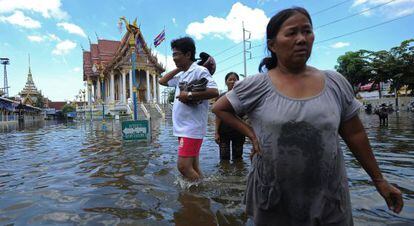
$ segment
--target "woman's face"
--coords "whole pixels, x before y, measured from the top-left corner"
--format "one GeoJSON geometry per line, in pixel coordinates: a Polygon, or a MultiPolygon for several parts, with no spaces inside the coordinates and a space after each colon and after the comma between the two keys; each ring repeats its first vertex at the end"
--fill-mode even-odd
{"type": "Polygon", "coordinates": [[[281,63],[287,66],[291,65],[296,66],[303,66],[307,61],[311,54],[313,44],[314,40],[314,35],[311,23],[306,16],[301,13],[294,14],[283,23],[279,31],[276,36],[272,39],[268,41],[268,45],[271,50],[276,54],[278,59],[278,63],[281,63]]]}
{"type": "Polygon", "coordinates": [[[232,88],[233,88],[236,81],[238,81],[237,77],[233,74],[232,74],[227,78],[226,83],[226,84],[228,88],[228,90],[232,90],[232,88]]]}

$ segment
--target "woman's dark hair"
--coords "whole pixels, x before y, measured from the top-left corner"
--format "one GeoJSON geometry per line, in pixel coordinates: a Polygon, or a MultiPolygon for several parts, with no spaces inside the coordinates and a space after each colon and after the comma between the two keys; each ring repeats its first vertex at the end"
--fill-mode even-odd
{"type": "Polygon", "coordinates": [[[234,75],[237,79],[238,81],[239,79],[239,75],[237,73],[233,72],[228,72],[230,73],[227,73],[225,77],[225,81],[227,81],[228,78],[232,75],[234,75]]]}
{"type": "Polygon", "coordinates": [[[188,52],[192,53],[191,54],[191,59],[193,62],[196,61],[195,56],[196,49],[194,40],[190,37],[181,37],[183,38],[176,39],[171,41],[171,46],[172,50],[174,48],[180,51],[184,54],[185,54],[188,52]]]}
{"type": "MultiPolygon", "coordinates": [[[[291,8],[285,9],[279,12],[275,15],[272,17],[268,23],[266,30],[267,40],[270,40],[277,36],[278,33],[283,23],[292,16],[298,13],[305,15],[308,19],[311,25],[312,25],[312,21],[310,16],[306,9],[305,9],[301,7],[293,7],[291,8]]],[[[263,66],[265,66],[269,71],[277,66],[277,57],[275,53],[271,51],[269,47],[267,47],[268,51],[272,54],[270,55],[272,56],[264,58],[261,62],[259,66],[259,72],[263,72],[263,66]]]]}

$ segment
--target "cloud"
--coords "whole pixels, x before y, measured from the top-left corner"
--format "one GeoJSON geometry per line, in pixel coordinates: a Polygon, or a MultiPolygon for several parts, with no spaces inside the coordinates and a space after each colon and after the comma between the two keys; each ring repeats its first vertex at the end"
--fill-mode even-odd
{"type": "Polygon", "coordinates": [[[42,36],[30,35],[31,36],[27,36],[28,40],[30,40],[32,42],[40,42],[44,41],[44,40],[42,36]]]}
{"type": "Polygon", "coordinates": [[[54,50],[52,52],[53,55],[66,55],[68,53],[77,46],[77,44],[69,40],[63,40],[65,41],[60,41],[56,46],[54,50]]]}
{"type": "Polygon", "coordinates": [[[60,38],[58,37],[54,34],[49,34],[45,35],[31,35],[27,36],[28,40],[30,40],[31,42],[35,42],[52,41],[60,41],[60,38]]]}
{"type": "Polygon", "coordinates": [[[68,14],[60,8],[62,4],[60,0],[29,0],[31,1],[25,0],[0,0],[0,14],[9,13],[13,12],[17,10],[25,11],[29,11],[39,13],[46,18],[50,18],[63,19],[68,18],[68,14]]]}
{"type": "Polygon", "coordinates": [[[342,48],[350,45],[350,43],[346,42],[338,42],[336,43],[331,45],[331,47],[337,49],[338,48],[342,48]]]}
{"type": "Polygon", "coordinates": [[[393,18],[403,16],[410,14],[414,12],[414,0],[398,0],[391,2],[388,0],[354,0],[352,7],[353,8],[358,10],[362,10],[370,8],[381,5],[384,5],[372,10],[368,11],[362,14],[366,16],[371,16],[375,15],[380,16],[385,16],[389,18],[393,18]]]}
{"type": "Polygon", "coordinates": [[[13,15],[7,17],[3,16],[0,17],[0,22],[3,22],[8,23],[26,28],[32,29],[35,28],[40,28],[41,26],[40,22],[33,19],[24,15],[24,13],[20,11],[15,11],[13,15]]]}
{"type": "Polygon", "coordinates": [[[208,35],[213,35],[213,37],[225,37],[231,40],[236,43],[242,41],[242,23],[244,20],[245,29],[251,32],[251,40],[260,40],[264,37],[265,33],[265,29],[269,19],[265,14],[263,10],[257,8],[253,9],[246,6],[238,2],[233,5],[229,13],[225,18],[215,17],[210,15],[203,19],[203,22],[194,22],[189,24],[186,30],[186,33],[193,36],[197,39],[201,39],[208,35]]]}
{"type": "Polygon", "coordinates": [[[62,28],[68,32],[72,34],[75,34],[86,38],[86,35],[82,28],[77,25],[71,23],[63,22],[62,23],[58,23],[57,26],[62,28]]]}
{"type": "Polygon", "coordinates": [[[81,70],[81,68],[80,67],[76,67],[72,69],[74,73],[75,72],[80,72],[81,70]]]}
{"type": "Polygon", "coordinates": [[[259,5],[263,5],[267,2],[271,0],[257,0],[257,4],[259,5]]]}
{"type": "Polygon", "coordinates": [[[47,37],[49,40],[54,41],[60,41],[60,38],[58,37],[54,34],[48,34],[47,37]]]}
{"type": "Polygon", "coordinates": [[[175,26],[177,26],[176,19],[177,18],[172,18],[172,21],[175,26]]]}

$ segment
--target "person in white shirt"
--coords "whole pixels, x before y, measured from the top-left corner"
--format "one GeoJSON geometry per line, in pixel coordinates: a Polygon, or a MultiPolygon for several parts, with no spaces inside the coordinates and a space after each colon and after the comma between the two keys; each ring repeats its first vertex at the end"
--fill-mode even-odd
{"type": "Polygon", "coordinates": [[[197,65],[195,57],[196,50],[194,41],[190,36],[172,40],[171,44],[173,59],[177,68],[166,74],[159,80],[159,84],[176,88],[172,115],[173,123],[173,135],[178,137],[179,144],[178,151],[178,160],[177,165],[178,169],[183,176],[189,180],[195,181],[201,178],[202,174],[199,167],[199,153],[203,139],[206,134],[208,107],[208,100],[218,96],[217,84],[213,80],[211,75],[205,67],[197,65]],[[204,78],[208,80],[206,91],[191,92],[193,91],[181,91],[179,87],[180,83],[185,82],[189,83],[192,81],[201,79],[204,78]]]}

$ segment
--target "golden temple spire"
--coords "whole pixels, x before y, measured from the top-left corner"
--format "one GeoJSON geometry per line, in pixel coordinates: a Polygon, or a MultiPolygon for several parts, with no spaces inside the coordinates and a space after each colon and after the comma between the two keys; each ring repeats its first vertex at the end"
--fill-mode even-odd
{"type": "Polygon", "coordinates": [[[31,71],[30,58],[30,52],[28,55],[29,69],[29,73],[31,76],[31,71]]]}
{"type": "Polygon", "coordinates": [[[30,55],[29,53],[28,55],[29,69],[27,81],[30,83],[33,83],[34,84],[32,75],[31,70],[30,55]]]}

